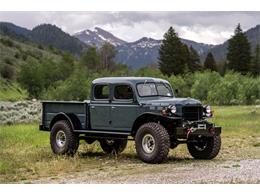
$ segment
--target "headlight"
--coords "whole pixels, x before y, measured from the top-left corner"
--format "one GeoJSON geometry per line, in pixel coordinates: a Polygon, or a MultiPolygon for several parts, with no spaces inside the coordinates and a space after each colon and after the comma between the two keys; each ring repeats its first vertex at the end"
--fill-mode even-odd
{"type": "Polygon", "coordinates": [[[206,113],[211,113],[211,107],[210,106],[206,106],[206,113]]]}
{"type": "Polygon", "coordinates": [[[205,105],[207,106],[204,106],[204,111],[206,116],[208,117],[212,117],[213,115],[213,111],[209,105],[205,105]]]}
{"type": "Polygon", "coordinates": [[[168,110],[169,108],[170,112],[174,114],[174,112],[175,114],[177,110],[176,106],[172,105],[170,105],[169,107],[168,105],[168,110]]]}

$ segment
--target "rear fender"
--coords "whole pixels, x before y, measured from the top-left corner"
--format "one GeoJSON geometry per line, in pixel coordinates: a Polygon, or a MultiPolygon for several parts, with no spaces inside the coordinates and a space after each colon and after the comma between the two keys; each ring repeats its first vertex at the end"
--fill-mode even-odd
{"type": "Polygon", "coordinates": [[[57,114],[52,120],[50,124],[49,129],[51,130],[54,124],[58,121],[63,120],[67,120],[69,123],[73,131],[76,130],[77,130],[81,129],[81,125],[80,121],[76,115],[71,113],[65,113],[61,112],[57,114]]]}

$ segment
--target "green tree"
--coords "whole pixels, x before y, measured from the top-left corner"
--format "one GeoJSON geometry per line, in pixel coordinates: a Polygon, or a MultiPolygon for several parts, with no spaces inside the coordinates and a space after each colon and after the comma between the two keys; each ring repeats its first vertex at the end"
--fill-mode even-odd
{"type": "Polygon", "coordinates": [[[18,76],[18,81],[24,89],[25,87],[29,93],[30,97],[38,98],[44,87],[44,81],[43,83],[42,73],[38,70],[40,70],[40,65],[34,58],[30,57],[29,56],[26,62],[26,63],[21,66],[21,69],[18,76]]]}
{"type": "Polygon", "coordinates": [[[101,63],[102,70],[103,69],[113,71],[114,71],[116,67],[115,64],[114,59],[116,55],[116,51],[115,46],[114,46],[108,42],[105,42],[100,49],[101,63]]]}
{"type": "Polygon", "coordinates": [[[171,74],[175,74],[175,75],[184,73],[185,69],[186,59],[185,52],[185,48],[182,43],[180,39],[175,31],[171,26],[168,31],[164,34],[164,38],[160,47],[159,51],[159,55],[158,59],[159,63],[159,68],[164,75],[170,76],[171,74]]]}
{"type": "Polygon", "coordinates": [[[66,79],[72,74],[75,67],[74,57],[69,52],[65,52],[62,56],[61,62],[59,64],[58,69],[59,79],[64,80],[66,79]]]}
{"type": "Polygon", "coordinates": [[[250,70],[251,53],[249,52],[251,51],[250,47],[251,47],[249,42],[246,36],[243,32],[239,23],[235,30],[234,35],[229,41],[227,56],[226,55],[228,62],[228,69],[230,69],[241,73],[244,74],[248,73],[250,70]]]}
{"type": "Polygon", "coordinates": [[[101,67],[100,56],[100,55],[96,47],[94,46],[89,47],[82,55],[81,58],[81,64],[88,69],[98,72],[96,71],[99,71],[101,67]]]}
{"type": "Polygon", "coordinates": [[[194,72],[198,71],[202,69],[200,62],[200,57],[197,51],[191,46],[190,46],[189,50],[189,54],[188,65],[189,71],[194,72]]]}
{"type": "Polygon", "coordinates": [[[82,101],[88,99],[89,99],[89,94],[91,87],[91,80],[92,78],[87,79],[85,74],[84,71],[77,67],[69,78],[64,81],[60,81],[56,82],[53,86],[51,86],[47,89],[43,95],[43,99],[67,100],[78,100],[82,101]]]}
{"type": "Polygon", "coordinates": [[[54,84],[53,83],[59,80],[63,80],[66,78],[63,78],[63,68],[64,64],[55,62],[51,59],[44,59],[40,61],[40,63],[37,68],[38,68],[37,70],[39,73],[39,77],[41,77],[43,88],[46,89],[50,86],[54,84]]]}
{"type": "Polygon", "coordinates": [[[254,55],[252,59],[252,65],[251,70],[252,74],[256,76],[259,75],[260,75],[260,48],[259,44],[258,44],[255,49],[255,51],[254,55]]]}
{"type": "Polygon", "coordinates": [[[207,55],[207,56],[204,62],[204,68],[211,71],[217,71],[216,63],[213,55],[210,51],[207,55]]]}

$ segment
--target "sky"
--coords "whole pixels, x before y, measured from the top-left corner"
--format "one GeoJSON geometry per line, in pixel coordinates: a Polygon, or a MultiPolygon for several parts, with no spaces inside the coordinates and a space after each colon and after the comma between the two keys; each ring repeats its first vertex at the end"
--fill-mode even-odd
{"type": "Polygon", "coordinates": [[[168,12],[96,12],[51,12],[0,12],[0,21],[12,22],[17,25],[30,29],[40,24],[45,23],[55,24],[64,31],[72,35],[80,31],[87,29],[94,29],[94,27],[99,27],[110,32],[120,38],[129,42],[135,41],[143,37],[150,37],[156,39],[162,39],[164,34],[169,28],[171,26],[175,29],[180,37],[198,42],[210,44],[220,44],[231,37],[236,26],[239,22],[241,25],[243,30],[245,31],[260,24],[260,12],[196,12],[197,11],[189,12],[178,11],[168,12]]]}

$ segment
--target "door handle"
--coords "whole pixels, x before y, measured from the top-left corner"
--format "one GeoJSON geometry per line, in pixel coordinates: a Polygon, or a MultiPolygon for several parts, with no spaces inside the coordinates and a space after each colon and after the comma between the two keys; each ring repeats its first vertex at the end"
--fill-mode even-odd
{"type": "Polygon", "coordinates": [[[114,109],[117,107],[113,106],[110,108],[114,109]]]}
{"type": "Polygon", "coordinates": [[[96,106],[91,106],[92,109],[96,108],[94,107],[96,106]]]}

